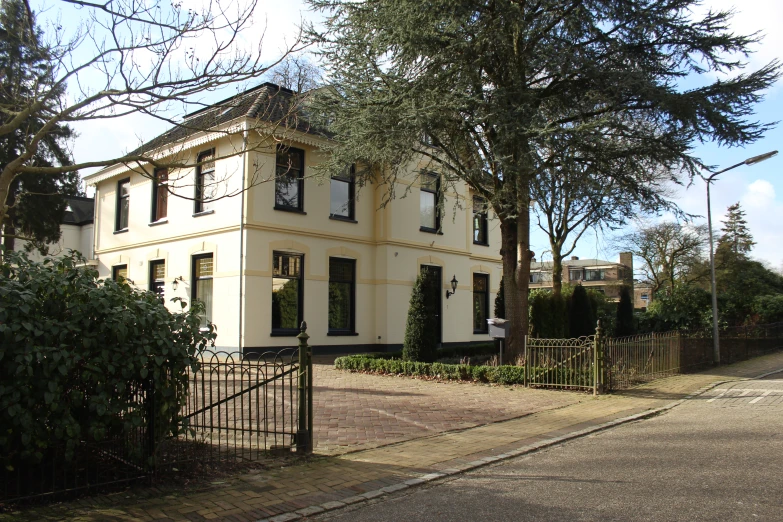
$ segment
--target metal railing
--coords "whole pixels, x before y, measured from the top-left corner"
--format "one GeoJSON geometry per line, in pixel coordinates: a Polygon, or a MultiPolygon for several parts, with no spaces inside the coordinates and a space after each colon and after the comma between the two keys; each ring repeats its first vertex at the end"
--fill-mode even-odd
{"type": "Polygon", "coordinates": [[[675,374],[680,372],[681,337],[679,332],[662,332],[615,338],[606,338],[603,343],[604,357],[604,368],[609,389],[617,389],[626,388],[675,374]]]}
{"type": "Polygon", "coordinates": [[[574,339],[548,339],[534,338],[526,336],[524,349],[525,381],[525,386],[555,387],[577,389],[590,389],[597,393],[600,380],[596,378],[596,336],[582,337],[574,339]]]}
{"type": "Polygon", "coordinates": [[[201,352],[194,370],[189,371],[186,398],[175,421],[162,426],[155,426],[155,383],[150,378],[129,391],[149,414],[137,428],[116,433],[101,442],[84,440],[71,449],[73,455],[67,455],[65,447],[56,446],[46,452],[39,464],[19,463],[11,468],[0,469],[0,503],[113,486],[162,476],[176,467],[180,473],[199,472],[205,467],[222,462],[250,461],[262,458],[267,451],[310,452],[313,446],[312,383],[312,350],[307,344],[306,324],[302,323],[298,347],[266,352],[249,359],[223,352],[201,352]]]}

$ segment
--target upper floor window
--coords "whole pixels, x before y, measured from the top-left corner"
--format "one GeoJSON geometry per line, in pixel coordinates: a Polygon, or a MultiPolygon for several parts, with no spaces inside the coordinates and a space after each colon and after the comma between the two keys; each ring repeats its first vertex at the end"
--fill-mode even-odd
{"type": "Polygon", "coordinates": [[[552,272],[530,272],[530,283],[541,283],[552,282],[552,272]]]}
{"type": "Polygon", "coordinates": [[[420,176],[421,185],[420,192],[420,230],[427,232],[437,233],[440,226],[440,218],[438,210],[438,205],[440,185],[440,179],[438,175],[431,173],[422,173],[420,176]]]}
{"type": "Polygon", "coordinates": [[[573,269],[569,270],[569,280],[572,281],[580,281],[584,279],[584,271],[581,269],[573,269]]]}
{"type": "Polygon", "coordinates": [[[164,279],[165,275],[165,260],[157,260],[155,261],[151,261],[149,266],[150,270],[149,281],[149,291],[154,292],[163,303],[164,301],[165,283],[164,279]]]}
{"type": "Polygon", "coordinates": [[[485,199],[478,196],[473,196],[473,240],[474,244],[483,245],[488,246],[488,224],[487,203],[485,199]]]}
{"type": "Polygon", "coordinates": [[[586,269],[584,279],[586,281],[603,281],[605,278],[605,269],[586,269]]]}
{"type": "Polygon", "coordinates": [[[118,182],[117,191],[116,208],[115,231],[122,231],[128,229],[129,221],[129,197],[130,179],[128,178],[118,182]]]}
{"type": "Polygon", "coordinates": [[[355,260],[329,257],[329,286],[328,309],[328,328],[330,334],[350,334],[355,332],[355,260]]]}
{"type": "Polygon", "coordinates": [[[275,209],[303,211],[304,175],[304,150],[280,146],[277,151],[276,158],[275,201],[275,209]]]}
{"type": "Polygon", "coordinates": [[[272,307],[272,333],[287,335],[296,335],[303,318],[303,256],[299,254],[292,254],[280,252],[273,252],[272,307]]]}
{"type": "Polygon", "coordinates": [[[116,265],[112,267],[112,279],[117,282],[126,282],[128,277],[128,270],[127,265],[116,265]]]}
{"type": "Polygon", "coordinates": [[[488,312],[489,308],[489,275],[485,274],[473,273],[473,327],[474,333],[488,333],[488,327],[487,319],[489,318],[488,312]]]}
{"type": "Polygon", "coordinates": [[[353,165],[346,169],[342,175],[332,177],[330,184],[330,217],[339,219],[354,220],[355,218],[354,204],[355,188],[355,169],[353,165]]]}
{"type": "Polygon", "coordinates": [[[156,169],[154,174],[153,185],[152,212],[151,221],[154,222],[162,220],[167,217],[168,187],[168,170],[164,168],[160,169],[156,169]]]}
{"type": "Polygon", "coordinates": [[[214,209],[214,199],[217,193],[215,170],[215,151],[212,149],[198,154],[197,161],[195,187],[195,199],[194,212],[196,214],[209,211],[214,209]]]}
{"type": "Polygon", "coordinates": [[[206,327],[212,320],[213,284],[213,275],[214,267],[212,253],[193,256],[192,261],[191,297],[193,302],[198,301],[204,304],[205,309],[200,316],[201,326],[206,327]]]}

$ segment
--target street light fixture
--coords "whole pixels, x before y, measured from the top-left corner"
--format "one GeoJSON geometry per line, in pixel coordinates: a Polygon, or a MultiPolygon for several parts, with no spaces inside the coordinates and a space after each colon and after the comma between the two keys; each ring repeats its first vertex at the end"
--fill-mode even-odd
{"type": "Polygon", "coordinates": [[[705,181],[707,189],[707,211],[710,251],[711,286],[711,290],[713,321],[713,332],[714,364],[720,364],[719,328],[718,323],[718,315],[715,268],[713,242],[713,232],[711,218],[710,185],[716,176],[743,165],[748,166],[754,165],[777,155],[779,151],[775,150],[760,155],[749,158],[741,162],[714,173],[708,177],[701,176],[705,181]]]}

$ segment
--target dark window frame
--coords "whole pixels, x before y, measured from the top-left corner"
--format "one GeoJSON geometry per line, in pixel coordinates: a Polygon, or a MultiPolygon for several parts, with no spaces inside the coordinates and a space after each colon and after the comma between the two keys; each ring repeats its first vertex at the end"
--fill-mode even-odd
{"type": "Polygon", "coordinates": [[[153,223],[167,219],[168,201],[168,168],[158,168],[154,170],[152,185],[152,198],[150,222],[153,223]],[[164,216],[157,216],[160,209],[161,197],[165,202],[166,211],[164,216]],[[166,178],[164,182],[160,181],[161,173],[165,173],[166,178]]]}
{"type": "Polygon", "coordinates": [[[489,287],[490,279],[489,274],[481,273],[473,273],[472,277],[473,279],[472,283],[473,287],[472,291],[474,302],[476,293],[483,293],[486,318],[485,316],[483,323],[483,329],[475,329],[476,322],[475,311],[476,313],[475,307],[472,307],[473,315],[473,323],[474,327],[473,332],[475,334],[488,334],[489,330],[489,326],[486,320],[490,318],[489,300],[490,286],[489,287]],[[476,292],[476,286],[475,281],[476,277],[483,278],[485,281],[485,291],[481,292],[476,292]]]}
{"type": "Polygon", "coordinates": [[[155,267],[161,265],[162,265],[165,273],[165,259],[149,260],[149,267],[148,290],[159,295],[162,302],[164,302],[165,288],[165,277],[159,280],[155,278],[155,267]],[[163,292],[158,292],[157,288],[162,288],[163,292]]]}
{"type": "Polygon", "coordinates": [[[350,291],[350,295],[351,303],[349,313],[349,327],[346,329],[331,328],[328,324],[328,331],[327,335],[331,336],[346,335],[357,335],[356,330],[355,314],[356,306],[356,259],[336,257],[329,257],[329,285],[333,282],[340,283],[346,283],[346,281],[333,281],[331,278],[331,264],[333,260],[351,265],[351,272],[350,291]]]}
{"type": "Polygon", "coordinates": [[[349,205],[348,216],[331,213],[331,191],[330,194],[330,218],[333,219],[354,222],[356,222],[355,215],[355,165],[351,165],[349,169],[345,169],[349,171],[347,176],[332,176],[330,180],[330,185],[332,182],[345,183],[348,185],[348,199],[349,205]]]}
{"type": "Polygon", "coordinates": [[[194,197],[194,214],[200,214],[214,211],[214,209],[209,208],[209,204],[216,200],[204,200],[206,188],[204,182],[206,174],[212,173],[213,177],[213,184],[215,180],[216,165],[215,156],[215,149],[213,148],[200,152],[197,157],[197,165],[195,170],[194,197]],[[205,171],[202,164],[204,158],[212,156],[212,169],[205,171]]]}
{"type": "Polygon", "coordinates": [[[606,281],[606,269],[593,269],[587,268],[584,272],[584,281],[590,282],[599,281],[606,281]],[[594,273],[598,273],[598,277],[593,277],[594,273]],[[588,277],[588,273],[591,273],[590,277],[588,277]]]}
{"type": "MultiPolygon", "coordinates": [[[[440,227],[441,229],[441,219],[439,203],[440,203],[441,189],[441,177],[437,173],[431,172],[425,172],[420,175],[420,192],[430,193],[434,195],[435,225],[435,229],[421,225],[419,230],[423,232],[430,233],[441,234],[440,227]],[[426,188],[421,177],[423,176],[431,176],[435,178],[435,189],[426,188]]],[[[420,206],[421,204],[421,194],[420,196],[420,206]]]]}
{"type": "Polygon", "coordinates": [[[569,268],[569,281],[583,281],[585,277],[585,272],[583,268],[573,269],[569,268]],[[572,277],[572,274],[579,274],[579,277],[577,278],[572,277]]]}
{"type": "MultiPolygon", "coordinates": [[[[304,213],[304,187],[305,165],[305,151],[301,149],[282,145],[278,145],[276,153],[275,172],[275,194],[274,209],[279,210],[293,212],[304,213]],[[278,181],[280,177],[277,172],[278,165],[282,166],[278,161],[281,153],[289,155],[298,153],[301,167],[298,179],[297,205],[293,206],[289,205],[279,204],[277,193],[278,181]]],[[[290,166],[284,176],[289,176],[292,170],[290,166]]]]}
{"type": "Polygon", "coordinates": [[[296,328],[276,328],[272,325],[270,336],[295,336],[300,333],[299,326],[304,320],[304,288],[305,258],[304,254],[300,253],[281,251],[273,251],[273,256],[272,279],[298,279],[299,283],[297,288],[298,296],[297,324],[296,328]],[[299,257],[300,261],[299,268],[299,276],[295,277],[275,275],[274,270],[274,258],[279,255],[293,257],[299,257]]]}
{"type": "Polygon", "coordinates": [[[117,181],[117,187],[115,215],[115,232],[125,231],[129,229],[129,200],[130,178],[125,178],[117,181]],[[122,228],[122,204],[123,200],[128,200],[127,210],[127,214],[125,217],[125,226],[122,228]],[[126,194],[122,196],[121,186],[127,183],[128,189],[126,194]]]}
{"type": "Polygon", "coordinates": [[[487,200],[480,196],[473,196],[473,244],[483,246],[489,246],[488,229],[488,215],[487,200]],[[476,228],[477,221],[476,220],[478,216],[479,232],[480,236],[483,235],[483,241],[479,238],[476,237],[477,227],[476,228]],[[477,200],[479,204],[477,206],[477,200]]]}
{"type": "Polygon", "coordinates": [[[119,278],[118,272],[123,269],[126,271],[126,276],[124,277],[125,281],[128,281],[128,264],[121,264],[117,265],[113,265],[112,268],[112,280],[116,282],[121,282],[118,280],[118,276],[119,278]]]}
{"type": "MultiPolygon", "coordinates": [[[[204,253],[200,254],[191,255],[191,300],[192,302],[198,299],[198,288],[197,281],[209,279],[213,281],[212,285],[212,297],[214,301],[214,276],[215,270],[214,257],[214,253],[204,253]],[[196,277],[197,270],[196,269],[197,263],[200,259],[204,259],[208,258],[212,259],[212,275],[205,277],[196,277]]],[[[212,322],[212,306],[205,310],[205,320],[207,324],[212,322]]]]}

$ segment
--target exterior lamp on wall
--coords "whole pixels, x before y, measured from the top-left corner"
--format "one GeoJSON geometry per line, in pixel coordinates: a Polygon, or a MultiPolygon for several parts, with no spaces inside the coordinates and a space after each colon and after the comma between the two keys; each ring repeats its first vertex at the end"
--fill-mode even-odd
{"type": "Polygon", "coordinates": [[[172,288],[175,292],[177,290],[179,281],[184,281],[183,277],[181,276],[177,276],[172,282],[172,288]]]}
{"type": "Polygon", "coordinates": [[[458,284],[458,282],[455,275],[454,275],[451,281],[450,280],[452,290],[451,293],[448,289],[446,292],[446,298],[448,299],[451,295],[455,294],[458,284]]]}

